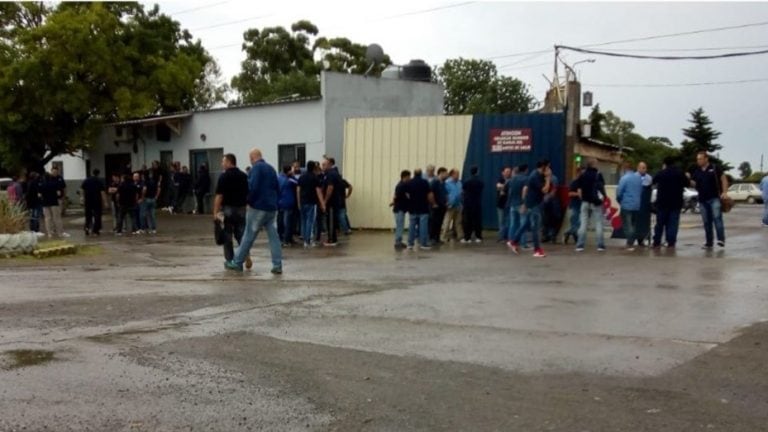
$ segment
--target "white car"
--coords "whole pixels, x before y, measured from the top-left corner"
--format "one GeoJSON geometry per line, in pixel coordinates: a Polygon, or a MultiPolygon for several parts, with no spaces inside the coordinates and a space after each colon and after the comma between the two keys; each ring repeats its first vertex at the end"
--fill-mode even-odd
{"type": "Polygon", "coordinates": [[[728,190],[728,194],[734,201],[745,201],[750,204],[761,203],[763,202],[761,190],[758,185],[753,183],[745,183],[741,184],[733,184],[728,190]]]}
{"type": "MultiPolygon", "coordinates": [[[[690,210],[694,213],[699,213],[698,196],[698,192],[693,188],[685,188],[683,192],[683,207],[682,211],[685,212],[690,210]]],[[[657,198],[657,190],[655,187],[652,192],[651,202],[655,205],[657,198]]]]}

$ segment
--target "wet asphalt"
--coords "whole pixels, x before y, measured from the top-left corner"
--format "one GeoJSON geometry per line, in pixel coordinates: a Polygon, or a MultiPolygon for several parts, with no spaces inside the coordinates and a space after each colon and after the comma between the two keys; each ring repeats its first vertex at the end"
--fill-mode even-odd
{"type": "Polygon", "coordinates": [[[761,206],[742,206],[726,216],[727,248],[702,251],[703,235],[697,215],[685,215],[677,249],[622,251],[622,240],[611,240],[606,254],[593,249],[577,254],[571,245],[546,245],[549,257],[514,256],[488,232],[484,244],[448,244],[432,250],[395,251],[390,233],[357,231],[336,248],[286,248],[283,276],[272,276],[265,240],[254,245],[254,270],[239,274],[224,270],[221,250],[213,244],[209,216],[161,216],[158,236],[85,238],[77,229],[82,220],[75,216],[66,220],[74,241],[92,246],[86,254],[42,260],[22,259],[0,261],[0,430],[187,431],[293,430],[386,431],[680,431],[695,430],[768,431],[768,323],[768,228],[760,228],[761,206]]]}

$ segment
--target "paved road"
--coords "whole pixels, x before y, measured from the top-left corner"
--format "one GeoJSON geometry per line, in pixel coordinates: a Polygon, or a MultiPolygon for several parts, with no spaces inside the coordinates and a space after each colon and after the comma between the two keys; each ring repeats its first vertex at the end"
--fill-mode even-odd
{"type": "Polygon", "coordinates": [[[257,242],[255,270],[241,275],[223,271],[220,251],[211,244],[209,218],[188,216],[162,217],[158,237],[82,239],[100,246],[101,254],[41,261],[21,260],[0,263],[0,431],[26,430],[163,431],[189,430],[492,431],[685,431],[691,430],[768,431],[768,349],[768,282],[768,229],[760,229],[760,207],[740,206],[727,218],[729,240],[726,250],[702,251],[696,216],[685,216],[678,250],[622,252],[616,239],[606,255],[589,250],[580,256],[564,245],[550,246],[546,260],[512,255],[498,244],[451,245],[432,251],[394,252],[389,234],[357,232],[336,249],[286,250],[285,275],[271,276],[264,242],[257,242]]]}

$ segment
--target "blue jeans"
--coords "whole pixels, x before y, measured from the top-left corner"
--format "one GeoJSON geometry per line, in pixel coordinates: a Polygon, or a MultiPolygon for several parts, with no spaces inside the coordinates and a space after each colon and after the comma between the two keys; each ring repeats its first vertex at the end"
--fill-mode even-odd
{"type": "Polygon", "coordinates": [[[399,211],[394,213],[395,221],[395,245],[399,245],[402,244],[402,240],[405,224],[405,219],[406,213],[403,211],[399,211]]]}
{"type": "Polygon", "coordinates": [[[294,232],[293,234],[294,226],[294,211],[292,207],[288,209],[283,209],[278,212],[278,233],[281,239],[285,243],[294,243],[294,232]]]}
{"type": "Polygon", "coordinates": [[[282,252],[280,240],[276,227],[276,211],[265,211],[255,209],[249,206],[246,213],[246,225],[242,240],[235,252],[235,256],[233,260],[235,265],[242,266],[245,259],[250,253],[251,248],[260,230],[265,229],[267,233],[273,268],[282,268],[282,252]]]}
{"type": "Polygon", "coordinates": [[[603,205],[597,205],[586,202],[583,202],[581,207],[580,224],[577,236],[577,248],[584,248],[586,241],[586,235],[591,217],[595,219],[595,224],[598,248],[605,248],[603,226],[604,220],[603,209],[603,205]]]}
{"type": "Polygon", "coordinates": [[[669,247],[674,247],[676,243],[680,219],[681,209],[665,209],[659,208],[657,211],[656,224],[654,228],[653,246],[661,246],[661,241],[662,233],[665,233],[666,242],[669,247]]]}
{"type": "Polygon", "coordinates": [[[505,209],[497,209],[497,213],[499,228],[498,236],[498,240],[508,240],[509,238],[510,212],[505,209]]]}
{"type": "Polygon", "coordinates": [[[141,229],[156,230],[156,199],[151,198],[147,198],[143,200],[140,208],[141,214],[140,218],[141,224],[141,229]]]}
{"type": "Polygon", "coordinates": [[[418,232],[419,243],[421,247],[428,246],[428,231],[429,214],[410,214],[410,221],[408,237],[408,246],[414,246],[415,240],[418,232]]]}
{"type": "Polygon", "coordinates": [[[634,245],[636,234],[636,228],[638,220],[639,212],[638,210],[629,210],[621,209],[622,230],[626,238],[626,243],[629,248],[634,245]]]}
{"type": "Polygon", "coordinates": [[[718,241],[725,242],[725,233],[721,207],[721,203],[719,198],[714,198],[707,201],[701,202],[701,215],[704,226],[706,242],[707,246],[713,246],[713,224],[717,237],[718,241]]]}
{"type": "Polygon", "coordinates": [[[301,234],[305,245],[311,244],[314,227],[317,219],[317,205],[313,205],[301,204],[301,234]]]}
{"type": "Polygon", "coordinates": [[[526,231],[531,231],[534,248],[539,250],[540,246],[540,237],[542,218],[541,206],[537,206],[532,208],[527,209],[525,213],[518,213],[521,217],[520,226],[513,238],[514,243],[519,244],[524,239],[526,231]]]}
{"type": "MultiPolygon", "coordinates": [[[[507,239],[513,242],[518,232],[522,226],[522,216],[520,212],[520,206],[512,206],[509,210],[509,220],[508,224],[509,226],[508,230],[507,239]]],[[[522,247],[527,247],[527,233],[523,232],[520,238],[520,243],[522,247]]]]}
{"type": "Polygon", "coordinates": [[[40,219],[42,218],[43,212],[42,206],[38,206],[36,207],[32,207],[29,209],[30,223],[30,231],[36,232],[40,232],[40,219]]]}
{"type": "Polygon", "coordinates": [[[763,218],[762,220],[763,224],[768,225],[768,199],[764,199],[764,207],[763,218]]]}
{"type": "Polygon", "coordinates": [[[581,206],[580,204],[577,206],[571,206],[570,209],[571,213],[570,218],[570,226],[569,230],[564,234],[569,235],[577,235],[580,226],[581,206]]]}
{"type": "Polygon", "coordinates": [[[348,221],[347,214],[347,209],[345,208],[338,209],[339,226],[343,235],[351,231],[348,221]]]}

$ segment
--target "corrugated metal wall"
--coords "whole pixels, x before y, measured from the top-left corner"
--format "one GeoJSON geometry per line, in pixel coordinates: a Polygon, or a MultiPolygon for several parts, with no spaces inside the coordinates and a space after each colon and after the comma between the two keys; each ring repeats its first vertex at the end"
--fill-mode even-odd
{"type": "Polygon", "coordinates": [[[495,185],[503,167],[527,164],[533,169],[538,160],[545,159],[551,160],[553,172],[562,184],[565,172],[565,117],[562,113],[546,114],[530,114],[484,115],[475,115],[472,124],[472,130],[465,162],[463,165],[462,178],[466,179],[469,175],[470,166],[477,165],[485,185],[483,193],[483,224],[485,228],[497,228],[496,196],[495,185]],[[490,153],[490,130],[495,128],[508,129],[528,128],[532,129],[532,147],[530,152],[508,153],[490,153]]]}
{"type": "Polygon", "coordinates": [[[351,222],[357,228],[394,228],[394,220],[389,206],[401,169],[425,168],[429,164],[451,168],[461,168],[464,164],[472,123],[472,115],[460,116],[435,116],[349,119],[345,121],[344,148],[344,167],[343,176],[354,186],[354,192],[347,204],[351,222]]]}

